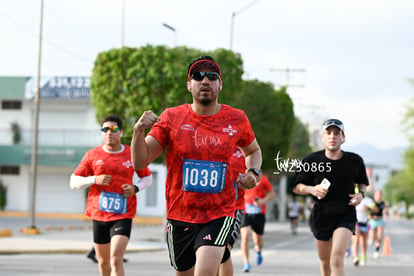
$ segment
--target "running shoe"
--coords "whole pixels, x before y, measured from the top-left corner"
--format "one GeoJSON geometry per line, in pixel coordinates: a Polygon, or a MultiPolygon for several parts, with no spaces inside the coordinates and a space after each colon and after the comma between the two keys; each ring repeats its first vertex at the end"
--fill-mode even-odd
{"type": "Polygon", "coordinates": [[[261,265],[263,261],[263,258],[261,252],[257,252],[256,255],[256,263],[257,265],[261,265]]]}
{"type": "Polygon", "coordinates": [[[251,268],[251,265],[249,263],[245,263],[243,267],[243,272],[249,272],[251,268]]]}
{"type": "Polygon", "coordinates": [[[379,258],[379,252],[377,251],[376,250],[373,254],[373,256],[375,259],[379,258]]]}
{"type": "Polygon", "coordinates": [[[94,263],[98,263],[98,259],[97,261],[96,256],[93,252],[89,252],[87,256],[87,258],[88,258],[94,262],[94,263]]]}
{"type": "Polygon", "coordinates": [[[358,257],[355,257],[353,260],[353,262],[354,266],[358,266],[359,265],[359,261],[358,257]]]}
{"type": "Polygon", "coordinates": [[[366,255],[362,255],[361,258],[360,262],[360,266],[364,266],[366,263],[366,255]]]}
{"type": "Polygon", "coordinates": [[[351,250],[348,248],[345,253],[345,257],[349,257],[351,254],[351,250]]]}

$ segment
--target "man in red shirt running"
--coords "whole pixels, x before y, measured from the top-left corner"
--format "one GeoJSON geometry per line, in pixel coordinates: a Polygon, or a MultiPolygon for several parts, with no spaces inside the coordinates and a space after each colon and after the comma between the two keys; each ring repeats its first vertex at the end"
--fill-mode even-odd
{"type": "Polygon", "coordinates": [[[176,271],[176,275],[185,275],[216,276],[221,262],[226,262],[229,256],[226,244],[234,218],[236,195],[232,174],[229,167],[235,147],[239,147],[245,157],[246,173],[237,181],[240,187],[246,189],[254,187],[259,176],[262,161],[260,148],[248,119],[243,111],[218,102],[218,96],[223,84],[219,65],[209,56],[203,56],[192,61],[188,68],[187,90],[192,94],[193,102],[172,108],[167,108],[159,117],[151,111],[145,111],[135,125],[131,145],[131,152],[134,168],[141,169],[146,167],[166,149],[168,175],[166,183],[167,222],[167,240],[171,264],[176,271]],[[152,128],[146,137],[145,131],[145,129],[152,128]]]}
{"type": "Polygon", "coordinates": [[[101,133],[103,140],[103,144],[86,152],[80,163],[71,176],[69,185],[73,189],[89,189],[85,214],[93,219],[93,233],[94,245],[99,265],[100,276],[119,275],[124,275],[123,258],[131,234],[132,220],[136,214],[137,203],[136,192],[150,186],[152,182],[152,176],[148,167],[135,171],[131,162],[130,147],[121,143],[122,129],[122,121],[116,115],[109,115],[103,119],[101,133]]]}

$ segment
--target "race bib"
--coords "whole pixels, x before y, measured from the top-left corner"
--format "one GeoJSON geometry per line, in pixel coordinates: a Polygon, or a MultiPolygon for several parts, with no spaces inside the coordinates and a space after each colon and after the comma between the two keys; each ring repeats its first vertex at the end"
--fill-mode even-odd
{"type": "Polygon", "coordinates": [[[125,214],[127,210],[127,200],[124,195],[116,193],[109,192],[103,191],[100,196],[99,205],[99,210],[102,211],[111,212],[109,213],[125,214]]]}
{"type": "Polygon", "coordinates": [[[183,164],[183,190],[187,191],[203,193],[218,193],[223,192],[226,178],[227,163],[211,161],[197,160],[184,159],[183,164]]]}

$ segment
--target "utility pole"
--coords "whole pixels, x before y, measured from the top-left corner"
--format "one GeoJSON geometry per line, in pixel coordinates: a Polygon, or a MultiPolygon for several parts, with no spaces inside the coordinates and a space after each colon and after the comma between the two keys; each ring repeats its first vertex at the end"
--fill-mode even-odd
{"type": "MultiPolygon", "coordinates": [[[[287,194],[287,177],[284,173],[281,177],[279,185],[279,200],[278,198],[279,206],[279,221],[284,222],[287,220],[286,211],[288,201],[287,194]]],[[[301,87],[301,88],[305,87],[305,83],[303,78],[302,83],[291,83],[291,73],[299,73],[303,74],[307,71],[304,69],[278,68],[271,68],[270,71],[273,72],[280,72],[285,73],[285,84],[274,84],[280,87],[285,86],[287,92],[289,87],[301,87]]]]}
{"type": "Polygon", "coordinates": [[[28,229],[23,229],[23,233],[30,234],[38,234],[39,232],[38,228],[35,225],[36,190],[37,178],[37,164],[38,142],[38,127],[39,123],[40,89],[41,63],[42,44],[43,18],[43,13],[44,1],[40,0],[40,15],[39,32],[38,41],[38,53],[37,68],[35,85],[34,106],[33,134],[33,138],[31,158],[31,166],[30,170],[31,174],[31,183],[29,191],[29,211],[30,223],[28,229]]]}
{"type": "Polygon", "coordinates": [[[305,87],[305,83],[304,78],[302,83],[296,83],[292,84],[291,81],[291,74],[295,73],[299,73],[303,75],[303,77],[306,72],[306,70],[304,69],[296,68],[298,69],[293,69],[286,67],[288,68],[271,68],[270,71],[273,72],[284,72],[285,74],[285,84],[277,85],[276,83],[276,86],[296,87],[300,87],[301,88],[305,87]]]}
{"type": "Polygon", "coordinates": [[[122,4],[121,19],[121,48],[125,47],[124,46],[125,27],[125,0],[122,0],[122,4]]]}

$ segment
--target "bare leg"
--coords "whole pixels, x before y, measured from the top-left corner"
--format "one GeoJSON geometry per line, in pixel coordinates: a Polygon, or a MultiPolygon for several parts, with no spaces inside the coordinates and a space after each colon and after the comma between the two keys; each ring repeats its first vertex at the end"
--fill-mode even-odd
{"type": "Polygon", "coordinates": [[[320,264],[321,275],[324,276],[330,276],[331,274],[330,261],[331,241],[332,240],[328,241],[316,240],[316,244],[319,258],[321,263],[320,264]]]}
{"type": "Polygon", "coordinates": [[[351,239],[352,233],[349,229],[345,228],[339,228],[334,231],[333,236],[331,240],[332,241],[332,245],[330,257],[330,263],[331,271],[332,275],[339,276],[345,276],[344,267],[344,260],[345,252],[349,245],[351,239]]]}
{"type": "Polygon", "coordinates": [[[100,273],[101,276],[110,276],[111,272],[110,255],[110,243],[102,244],[98,244],[94,243],[95,250],[97,259],[98,261],[98,265],[100,273]]]}
{"type": "MultiPolygon", "coordinates": [[[[233,270],[233,265],[232,260],[230,255],[230,258],[225,262],[221,264],[220,263],[220,267],[218,275],[221,276],[233,276],[234,271],[233,270]]],[[[228,246],[229,250],[231,250],[231,246],[229,244],[228,246]]]]}
{"type": "Polygon", "coordinates": [[[196,254],[196,261],[194,273],[195,276],[216,276],[219,271],[220,264],[224,254],[225,247],[207,246],[202,246],[197,249],[196,254]]]}
{"type": "Polygon", "coordinates": [[[241,228],[241,249],[242,253],[243,263],[248,263],[249,261],[249,238],[250,226],[246,226],[241,228]]]}
{"type": "Polygon", "coordinates": [[[111,275],[116,276],[123,276],[125,275],[123,263],[123,259],[129,239],[127,236],[120,235],[116,235],[112,237],[111,242],[111,271],[112,269],[111,275]]]}

